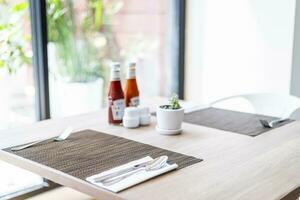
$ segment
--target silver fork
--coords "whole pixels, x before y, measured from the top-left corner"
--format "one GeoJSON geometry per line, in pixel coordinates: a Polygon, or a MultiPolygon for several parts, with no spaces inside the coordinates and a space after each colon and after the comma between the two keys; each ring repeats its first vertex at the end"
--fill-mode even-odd
{"type": "MultiPolygon", "coordinates": [[[[52,140],[54,141],[63,141],[69,137],[73,131],[74,130],[70,127],[67,128],[57,137],[52,140]]],[[[46,140],[49,140],[47,139],[43,139],[45,140],[40,140],[27,144],[11,148],[12,151],[17,151],[25,149],[37,144],[38,144],[46,140]]]]}
{"type": "Polygon", "coordinates": [[[277,125],[286,121],[290,119],[287,118],[280,118],[282,119],[277,119],[269,121],[263,119],[259,120],[262,125],[267,128],[272,128],[277,125]]]}

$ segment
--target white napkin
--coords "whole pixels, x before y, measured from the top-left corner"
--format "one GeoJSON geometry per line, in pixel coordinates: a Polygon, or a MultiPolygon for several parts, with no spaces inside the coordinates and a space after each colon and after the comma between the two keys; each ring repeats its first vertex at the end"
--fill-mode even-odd
{"type": "Polygon", "coordinates": [[[168,172],[177,168],[179,166],[176,164],[166,164],[166,166],[162,168],[157,170],[149,171],[142,170],[122,180],[121,181],[109,186],[105,186],[100,182],[96,182],[95,183],[94,178],[112,173],[113,172],[126,168],[142,163],[153,160],[154,159],[149,156],[148,156],[141,159],[133,161],[128,163],[109,170],[86,178],[87,181],[91,183],[100,187],[116,193],[121,191],[132,186],[145,181],[161,174],[168,172]]]}

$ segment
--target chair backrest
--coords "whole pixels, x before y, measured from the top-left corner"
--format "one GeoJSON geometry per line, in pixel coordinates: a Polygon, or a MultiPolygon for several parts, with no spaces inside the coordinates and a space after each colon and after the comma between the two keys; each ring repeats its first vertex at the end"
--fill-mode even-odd
{"type": "Polygon", "coordinates": [[[253,113],[272,116],[279,117],[289,117],[293,119],[300,119],[300,99],[294,96],[288,95],[269,94],[265,93],[260,93],[256,94],[248,94],[232,96],[220,99],[211,103],[210,106],[220,108],[233,110],[237,111],[253,113]]]}

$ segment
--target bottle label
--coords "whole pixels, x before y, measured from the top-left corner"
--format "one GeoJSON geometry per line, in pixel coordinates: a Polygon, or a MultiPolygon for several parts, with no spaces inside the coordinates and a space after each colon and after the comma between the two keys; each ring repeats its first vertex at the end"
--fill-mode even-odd
{"type": "Polygon", "coordinates": [[[130,99],[129,106],[135,107],[139,105],[139,97],[134,97],[130,99]]]}
{"type": "Polygon", "coordinates": [[[125,104],[124,99],[119,99],[114,101],[113,102],[111,108],[112,110],[113,120],[122,120],[124,114],[125,104]]]}

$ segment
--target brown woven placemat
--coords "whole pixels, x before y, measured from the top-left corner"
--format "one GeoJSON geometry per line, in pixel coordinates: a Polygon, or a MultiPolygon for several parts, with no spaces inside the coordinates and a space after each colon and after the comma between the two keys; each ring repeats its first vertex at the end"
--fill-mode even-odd
{"type": "Polygon", "coordinates": [[[11,153],[36,162],[84,180],[88,177],[127,163],[150,155],[153,158],[163,155],[167,155],[169,158],[168,163],[177,163],[180,169],[202,161],[202,159],[200,159],[149,145],[120,137],[115,136],[91,130],[85,130],[72,134],[67,140],[60,142],[54,142],[52,138],[42,143],[23,150],[13,152],[8,148],[3,150],[11,153]]]}
{"type": "Polygon", "coordinates": [[[219,129],[221,130],[233,132],[250,136],[257,136],[261,134],[271,130],[287,124],[294,120],[288,120],[273,128],[264,128],[260,123],[259,119],[273,120],[278,118],[263,115],[253,114],[215,108],[207,108],[185,114],[184,117],[184,122],[195,124],[208,127],[219,129]]]}

